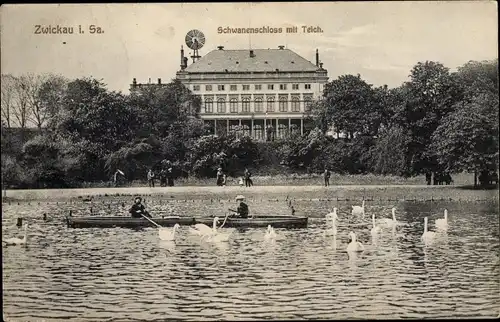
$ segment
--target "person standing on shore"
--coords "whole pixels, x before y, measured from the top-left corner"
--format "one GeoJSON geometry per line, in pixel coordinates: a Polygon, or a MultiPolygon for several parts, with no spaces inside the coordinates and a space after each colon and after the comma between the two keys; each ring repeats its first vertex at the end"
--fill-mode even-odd
{"type": "Polygon", "coordinates": [[[244,175],[245,186],[248,187],[253,186],[253,182],[251,178],[251,174],[247,168],[245,168],[244,175]]]}
{"type": "Polygon", "coordinates": [[[154,173],[151,168],[150,170],[149,168],[148,174],[147,172],[147,177],[150,189],[152,186],[154,189],[154,173]]]}
{"type": "Polygon", "coordinates": [[[331,174],[329,170],[327,169],[329,168],[325,168],[324,175],[324,183],[325,187],[328,186],[329,186],[329,182],[331,174]]]}
{"type": "Polygon", "coordinates": [[[172,187],[173,185],[174,187],[174,177],[173,170],[170,166],[170,168],[168,168],[167,173],[167,182],[168,186],[172,187]]]}
{"type": "Polygon", "coordinates": [[[224,181],[224,175],[222,169],[223,168],[218,168],[217,173],[217,178],[216,183],[218,186],[222,186],[224,181]]]}

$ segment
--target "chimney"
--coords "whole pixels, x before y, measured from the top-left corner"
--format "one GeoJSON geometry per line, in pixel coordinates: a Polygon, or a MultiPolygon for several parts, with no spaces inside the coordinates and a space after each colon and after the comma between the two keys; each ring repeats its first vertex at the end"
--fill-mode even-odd
{"type": "Polygon", "coordinates": [[[319,53],[317,48],[316,51],[316,66],[319,67],[319,53]]]}
{"type": "Polygon", "coordinates": [[[323,63],[321,62],[319,63],[320,67],[319,65],[320,69],[323,69],[323,63]]]}
{"type": "Polygon", "coordinates": [[[158,78],[158,83],[160,86],[161,82],[161,78],[158,78]]]}
{"type": "Polygon", "coordinates": [[[183,68],[184,70],[187,66],[188,58],[186,57],[184,57],[184,63],[183,68]]]}
{"type": "Polygon", "coordinates": [[[254,51],[252,50],[250,50],[250,56],[251,58],[255,57],[254,51]]]}
{"type": "Polygon", "coordinates": [[[149,84],[151,84],[151,78],[149,78],[148,83],[149,84]]]}
{"type": "Polygon", "coordinates": [[[184,70],[186,67],[184,56],[184,52],[182,44],[181,47],[181,66],[180,64],[181,70],[184,70]]]}
{"type": "Polygon", "coordinates": [[[224,46],[218,46],[218,48],[217,46],[218,50],[223,50],[224,48],[224,46]]]}
{"type": "Polygon", "coordinates": [[[281,50],[283,50],[285,46],[281,45],[277,47],[281,50]]]}
{"type": "Polygon", "coordinates": [[[137,84],[136,78],[133,78],[133,85],[136,86],[137,84]]]}

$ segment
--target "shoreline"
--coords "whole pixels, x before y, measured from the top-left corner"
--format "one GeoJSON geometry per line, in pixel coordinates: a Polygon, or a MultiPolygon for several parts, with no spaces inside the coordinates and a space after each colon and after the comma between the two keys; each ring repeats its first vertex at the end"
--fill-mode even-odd
{"type": "Polygon", "coordinates": [[[472,200],[498,200],[498,188],[489,190],[469,189],[465,186],[445,185],[430,186],[426,185],[400,185],[338,185],[326,187],[317,185],[255,186],[251,187],[229,186],[222,187],[218,186],[189,186],[157,187],[153,188],[145,187],[92,188],[62,189],[52,189],[6,190],[6,199],[2,190],[2,202],[15,201],[48,200],[58,201],[56,200],[80,199],[84,197],[103,198],[130,197],[137,195],[148,196],[170,199],[185,199],[188,194],[190,199],[202,199],[206,198],[225,199],[241,194],[257,197],[273,196],[284,199],[288,196],[292,198],[321,199],[368,199],[372,198],[379,199],[400,199],[404,200],[421,199],[472,200]]]}

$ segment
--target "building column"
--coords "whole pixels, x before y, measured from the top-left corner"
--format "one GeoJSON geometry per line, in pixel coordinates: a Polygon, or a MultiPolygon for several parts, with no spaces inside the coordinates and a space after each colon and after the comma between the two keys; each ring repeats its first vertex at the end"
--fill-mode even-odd
{"type": "Polygon", "coordinates": [[[239,119],[239,124],[240,128],[242,124],[242,120],[240,119],[239,119]]]}
{"type": "Polygon", "coordinates": [[[215,118],[214,123],[214,134],[217,135],[217,121],[215,118]]]}
{"type": "Polygon", "coordinates": [[[303,118],[301,118],[301,135],[305,134],[304,133],[304,123],[303,125],[304,121],[303,123],[303,118]]]}
{"type": "Polygon", "coordinates": [[[250,137],[254,138],[254,120],[252,117],[251,121],[250,136],[250,137]]]}
{"type": "Polygon", "coordinates": [[[278,135],[279,121],[277,118],[275,123],[276,123],[275,131],[274,136],[275,134],[275,140],[279,137],[278,135]]]}
{"type": "Polygon", "coordinates": [[[266,120],[267,121],[265,117],[264,119],[264,130],[263,128],[264,134],[264,140],[267,141],[267,124],[266,120]]]}
{"type": "Polygon", "coordinates": [[[226,130],[226,134],[230,133],[229,132],[229,119],[227,119],[226,122],[226,126],[227,126],[226,130]]]}
{"type": "Polygon", "coordinates": [[[288,121],[288,129],[290,135],[291,132],[291,118],[289,118],[288,121]]]}

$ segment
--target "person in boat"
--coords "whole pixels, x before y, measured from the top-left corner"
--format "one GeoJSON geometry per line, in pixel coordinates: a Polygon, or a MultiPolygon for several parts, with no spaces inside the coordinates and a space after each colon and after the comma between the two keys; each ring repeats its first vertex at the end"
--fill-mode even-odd
{"type": "Polygon", "coordinates": [[[236,200],[237,204],[239,201],[239,204],[237,208],[236,213],[234,216],[241,218],[248,218],[249,214],[249,209],[248,205],[243,201],[245,201],[245,197],[241,195],[237,195],[236,200]]]}
{"type": "Polygon", "coordinates": [[[146,216],[150,218],[151,218],[151,216],[147,211],[142,203],[142,198],[140,197],[136,197],[132,206],[129,211],[133,219],[134,218],[140,218],[144,217],[142,215],[146,216]]]}

